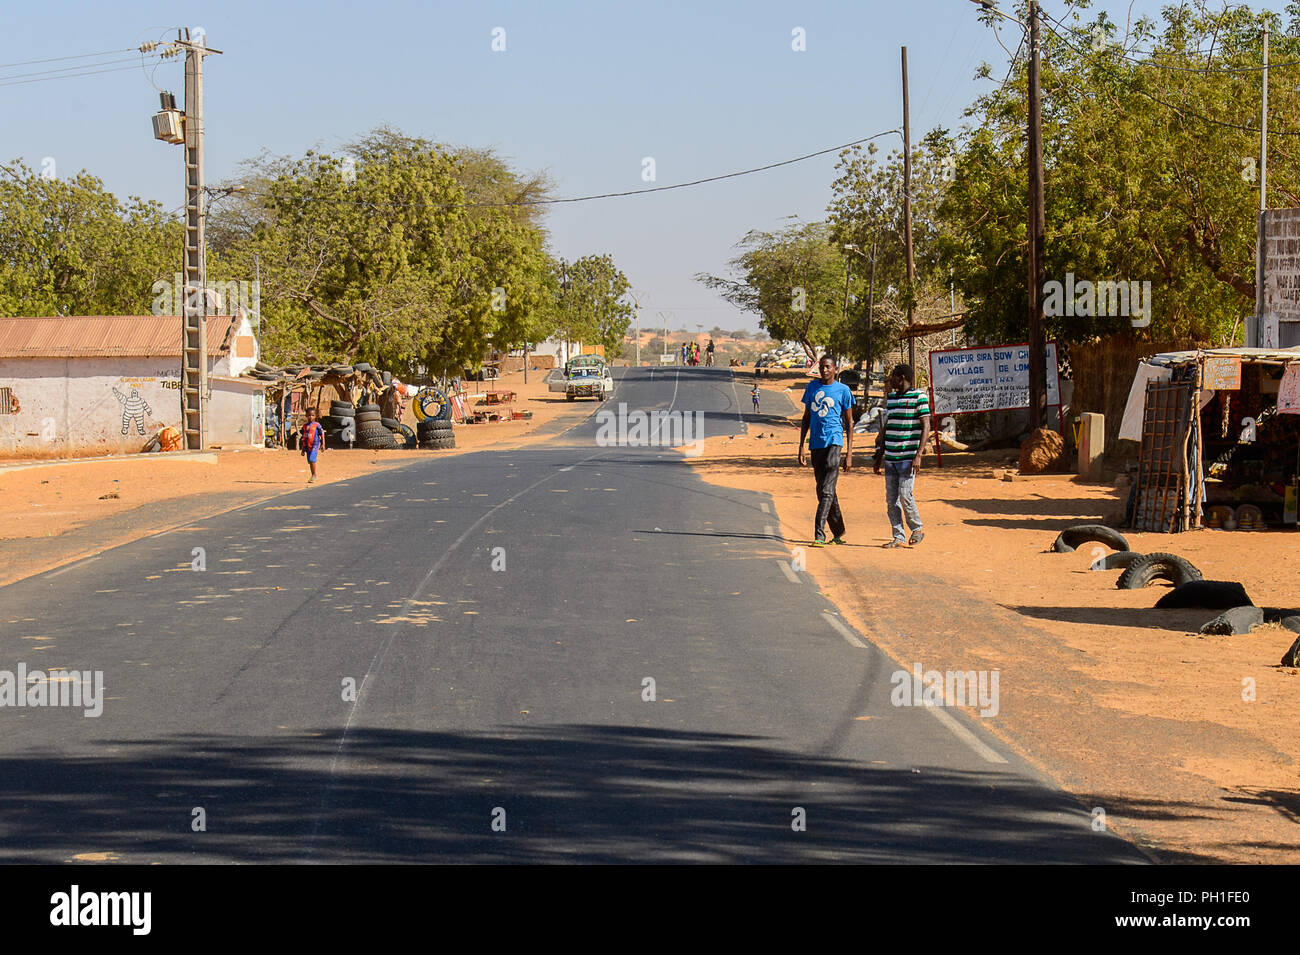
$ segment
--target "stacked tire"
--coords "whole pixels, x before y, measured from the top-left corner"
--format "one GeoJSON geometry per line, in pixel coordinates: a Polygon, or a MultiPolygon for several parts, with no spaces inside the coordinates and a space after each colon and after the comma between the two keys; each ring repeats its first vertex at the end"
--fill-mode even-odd
{"type": "Polygon", "coordinates": [[[329,414],[323,417],[321,423],[325,430],[326,447],[344,448],[349,446],[356,436],[356,410],[350,402],[335,400],[331,402],[329,414]]]}
{"type": "Polygon", "coordinates": [[[437,418],[427,418],[417,423],[417,438],[419,448],[429,450],[440,450],[451,449],[455,447],[455,441],[451,419],[437,418]]]}
{"type": "Polygon", "coordinates": [[[356,407],[356,442],[362,448],[375,450],[388,449],[395,449],[397,445],[392,433],[385,425],[378,404],[363,404],[356,407]]]}

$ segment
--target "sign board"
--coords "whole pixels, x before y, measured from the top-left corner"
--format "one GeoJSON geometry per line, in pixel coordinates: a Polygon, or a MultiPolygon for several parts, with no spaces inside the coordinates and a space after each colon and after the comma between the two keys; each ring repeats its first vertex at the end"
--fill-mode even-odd
{"type": "Polygon", "coordinates": [[[1287,366],[1280,384],[1277,399],[1277,409],[1278,413],[1300,414],[1300,362],[1291,362],[1287,366]]]}
{"type": "Polygon", "coordinates": [[[1300,209],[1274,209],[1263,212],[1263,278],[1261,318],[1258,346],[1266,348],[1288,347],[1300,327],[1300,298],[1300,219],[1300,209]]]}
{"type": "MultiPolygon", "coordinates": [[[[929,360],[934,402],[933,412],[936,416],[1027,408],[1029,404],[1029,349],[1027,344],[1017,344],[931,351],[929,360]]],[[[1048,406],[1060,406],[1060,393],[1056,343],[1047,343],[1046,385],[1048,406]]]]}
{"type": "Polygon", "coordinates": [[[1241,388],[1241,359],[1234,356],[1210,356],[1205,359],[1204,366],[1203,387],[1212,390],[1237,390],[1241,388]]]}

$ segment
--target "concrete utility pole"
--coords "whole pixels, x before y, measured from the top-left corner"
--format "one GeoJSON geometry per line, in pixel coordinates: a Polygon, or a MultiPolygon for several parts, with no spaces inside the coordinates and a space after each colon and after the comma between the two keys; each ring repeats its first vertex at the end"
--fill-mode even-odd
{"type": "MultiPolygon", "coordinates": [[[[907,58],[907,47],[902,46],[902,58],[903,134],[904,144],[904,238],[906,253],[906,274],[908,285],[908,296],[906,316],[909,331],[914,319],[914,265],[912,232],[911,187],[910,122],[907,58]]],[[[915,375],[915,336],[908,338],[909,363],[915,375]]]]}
{"type": "Polygon", "coordinates": [[[1046,419],[1046,348],[1042,299],[1045,280],[1045,205],[1041,132],[1042,107],[1040,73],[1039,5],[1036,0],[1029,0],[1029,19],[1030,58],[1028,72],[1029,100],[1028,143],[1029,180],[1028,320],[1029,324],[1029,424],[1031,430],[1042,427],[1046,419]]]}
{"type": "Polygon", "coordinates": [[[184,145],[186,197],[181,299],[182,303],[181,407],[185,447],[194,451],[206,446],[206,404],[208,393],[206,339],[207,300],[205,224],[203,83],[202,62],[205,55],[222,53],[207,47],[205,35],[193,40],[186,29],[179,32],[175,46],[186,53],[183,118],[175,108],[174,98],[168,93],[163,95],[163,109],[154,117],[154,136],[159,140],[184,145]]]}

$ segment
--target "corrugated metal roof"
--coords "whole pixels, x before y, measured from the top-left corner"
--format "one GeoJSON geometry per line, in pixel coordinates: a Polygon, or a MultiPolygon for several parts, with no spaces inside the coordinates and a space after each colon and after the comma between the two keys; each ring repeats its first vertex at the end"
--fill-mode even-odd
{"type": "MultiPolygon", "coordinates": [[[[0,358],[35,357],[180,357],[182,345],[182,319],[178,316],[55,316],[0,318],[0,358]]],[[[207,348],[210,356],[227,352],[235,319],[231,316],[207,316],[207,348]]]]}
{"type": "MultiPolygon", "coordinates": [[[[1300,360],[1300,346],[1287,349],[1282,349],[1241,347],[1202,349],[1199,353],[1206,356],[1223,357],[1238,357],[1248,361],[1283,361],[1300,360]]],[[[1198,352],[1193,350],[1157,354],[1146,360],[1149,364],[1164,365],[1180,365],[1196,360],[1198,352]]]]}

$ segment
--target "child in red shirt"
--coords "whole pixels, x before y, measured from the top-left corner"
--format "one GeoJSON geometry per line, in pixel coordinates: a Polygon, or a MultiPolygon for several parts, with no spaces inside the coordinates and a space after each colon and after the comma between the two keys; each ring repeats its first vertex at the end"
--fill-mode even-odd
{"type": "Polygon", "coordinates": [[[307,410],[308,421],[303,429],[300,445],[301,451],[307,458],[310,465],[311,475],[307,483],[312,483],[316,480],[317,472],[316,465],[318,454],[324,450],[324,428],[316,419],[317,413],[315,408],[307,410]]]}

